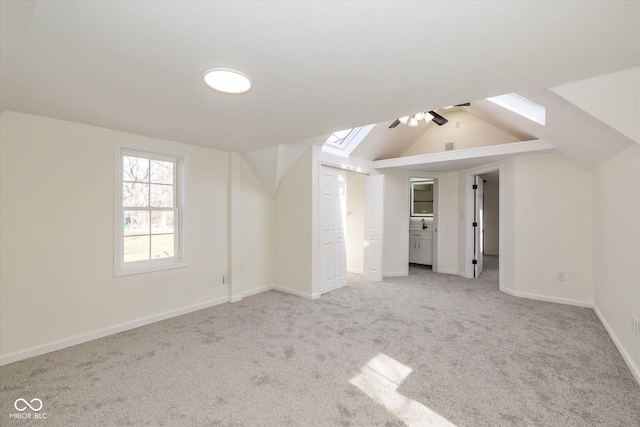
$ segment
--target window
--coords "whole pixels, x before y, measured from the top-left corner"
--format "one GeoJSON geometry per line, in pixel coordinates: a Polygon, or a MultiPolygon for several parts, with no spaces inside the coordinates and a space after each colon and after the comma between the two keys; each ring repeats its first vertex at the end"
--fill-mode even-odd
{"type": "Polygon", "coordinates": [[[519,115],[544,126],[545,126],[546,116],[546,108],[530,100],[513,93],[511,93],[495,97],[487,98],[487,100],[494,103],[519,115]]]}
{"type": "Polygon", "coordinates": [[[348,129],[332,133],[321,147],[324,152],[348,158],[353,151],[368,134],[373,128],[375,124],[348,129]]]}
{"type": "Polygon", "coordinates": [[[115,259],[115,275],[118,276],[186,266],[184,259],[184,232],[183,228],[184,206],[184,179],[187,157],[184,153],[116,143],[116,166],[115,259]]]}
{"type": "Polygon", "coordinates": [[[335,132],[331,134],[325,143],[326,144],[332,145],[337,148],[343,148],[345,141],[349,135],[354,129],[347,129],[341,131],[335,132]]]}

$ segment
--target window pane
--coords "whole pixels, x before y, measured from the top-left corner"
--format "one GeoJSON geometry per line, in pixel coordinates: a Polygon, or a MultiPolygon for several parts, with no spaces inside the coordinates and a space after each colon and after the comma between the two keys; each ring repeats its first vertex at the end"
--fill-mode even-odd
{"type": "Polygon", "coordinates": [[[165,161],[151,160],[150,165],[151,183],[173,184],[173,177],[174,163],[165,161]]]}
{"type": "Polygon", "coordinates": [[[149,182],[149,159],[137,157],[129,156],[123,156],[123,180],[126,181],[149,182]]]}
{"type": "Polygon", "coordinates": [[[152,211],[151,232],[152,234],[169,233],[174,233],[174,211],[152,211]]]}
{"type": "Polygon", "coordinates": [[[173,207],[173,186],[169,185],[163,185],[151,184],[151,207],[173,207]]]}
{"type": "Polygon", "coordinates": [[[125,236],[131,235],[148,234],[150,233],[150,211],[124,211],[124,232],[125,236]]]}
{"type": "Polygon", "coordinates": [[[149,254],[149,242],[150,236],[125,236],[124,239],[124,262],[141,261],[150,259],[149,254]]]}
{"type": "Polygon", "coordinates": [[[151,255],[152,259],[174,257],[174,234],[169,234],[167,235],[152,235],[152,244],[151,255]]]}
{"type": "Polygon", "coordinates": [[[125,182],[123,185],[123,207],[149,207],[149,184],[136,183],[125,182]]]}

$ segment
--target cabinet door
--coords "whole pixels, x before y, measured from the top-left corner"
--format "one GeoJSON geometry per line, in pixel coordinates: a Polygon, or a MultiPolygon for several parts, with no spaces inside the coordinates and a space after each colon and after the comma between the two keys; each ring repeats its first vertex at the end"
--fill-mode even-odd
{"type": "Polygon", "coordinates": [[[418,240],[412,237],[411,239],[410,237],[409,259],[410,264],[411,263],[418,263],[418,240]]]}
{"type": "Polygon", "coordinates": [[[418,242],[418,259],[417,263],[427,265],[432,265],[432,258],[433,260],[432,251],[432,240],[420,239],[418,242]]]}

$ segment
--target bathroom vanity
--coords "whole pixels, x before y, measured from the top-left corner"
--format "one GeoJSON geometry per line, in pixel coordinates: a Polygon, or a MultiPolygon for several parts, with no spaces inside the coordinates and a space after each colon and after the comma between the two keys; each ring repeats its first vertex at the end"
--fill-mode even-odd
{"type": "Polygon", "coordinates": [[[433,230],[426,229],[422,230],[411,229],[410,232],[409,263],[413,263],[427,265],[433,265],[433,230]]]}

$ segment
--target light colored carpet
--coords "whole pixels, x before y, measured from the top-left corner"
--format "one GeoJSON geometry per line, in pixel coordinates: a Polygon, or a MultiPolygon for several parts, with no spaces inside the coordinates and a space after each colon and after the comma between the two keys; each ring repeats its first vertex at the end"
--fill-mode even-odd
{"type": "Polygon", "coordinates": [[[640,389],[592,310],[515,298],[497,291],[496,259],[488,259],[487,271],[475,282],[414,267],[411,276],[374,283],[352,277],[350,285],[312,301],[273,291],[253,296],[238,303],[222,305],[2,367],[0,425],[93,426],[379,426],[426,425],[428,419],[439,425],[476,426],[640,426],[640,389]],[[16,398],[41,398],[48,420],[8,420],[16,398]]]}

